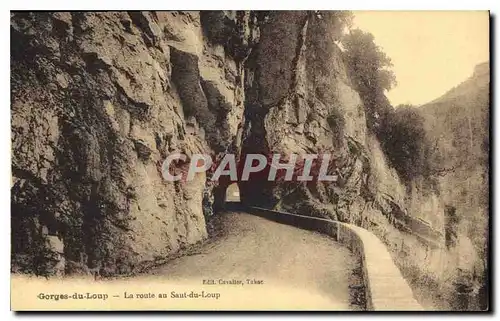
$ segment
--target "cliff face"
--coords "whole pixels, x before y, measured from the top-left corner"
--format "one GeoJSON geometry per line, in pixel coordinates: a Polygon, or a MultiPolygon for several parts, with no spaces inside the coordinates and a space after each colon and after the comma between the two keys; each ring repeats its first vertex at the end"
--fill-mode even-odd
{"type": "MultiPolygon", "coordinates": [[[[243,134],[242,153],[279,153],[283,155],[330,152],[335,155],[335,173],[338,177],[337,182],[301,183],[253,181],[239,183],[243,202],[308,215],[334,219],[359,225],[375,232],[386,244],[400,268],[423,298],[433,297],[425,303],[434,309],[456,307],[457,285],[466,283],[477,295],[484,283],[485,267],[485,243],[487,223],[487,166],[487,153],[481,145],[488,141],[487,131],[489,68],[480,67],[473,78],[477,81],[475,85],[464,85],[446,95],[438,104],[449,105],[449,100],[466,102],[481,101],[481,108],[473,108],[457,118],[455,110],[425,107],[429,136],[455,144],[457,133],[446,129],[439,133],[432,129],[446,117],[448,124],[457,124],[462,116],[471,115],[475,140],[468,145],[474,147],[475,160],[481,159],[482,164],[472,177],[473,183],[465,181],[471,171],[460,172],[460,168],[453,168],[449,176],[459,176],[463,179],[441,179],[441,171],[437,170],[434,178],[441,182],[437,189],[428,189],[422,178],[415,179],[409,187],[403,184],[394,169],[390,167],[377,139],[368,131],[363,105],[347,75],[341,51],[337,46],[331,32],[336,28],[335,13],[286,12],[268,14],[260,28],[260,40],[246,62],[246,97],[245,108],[246,120],[243,134]],[[478,221],[468,233],[449,220],[448,212],[459,207],[460,214],[475,210],[474,219],[478,221]],[[469,207],[466,198],[482,205],[469,207]],[[458,240],[452,245],[447,241],[450,237],[458,240]],[[474,188],[481,189],[479,193],[473,192],[474,188]]],[[[446,167],[465,157],[464,151],[446,150],[438,155],[446,167]]],[[[471,302],[470,309],[478,308],[477,302],[471,302]]]]}
{"type": "Polygon", "coordinates": [[[198,12],[120,13],[62,13],[14,13],[11,18],[12,154],[12,236],[14,269],[27,272],[52,273],[73,272],[89,268],[98,269],[103,273],[127,273],[190,244],[202,240],[207,234],[202,206],[205,178],[202,173],[192,182],[174,184],[161,178],[161,161],[171,152],[178,151],[187,154],[221,152],[234,147],[239,126],[242,121],[244,96],[242,64],[254,36],[249,13],[205,12],[201,17],[198,12]]]}
{"type": "MultiPolygon", "coordinates": [[[[334,155],[334,174],[339,178],[334,182],[313,182],[305,184],[285,182],[248,181],[239,183],[244,202],[273,207],[304,214],[334,219],[359,225],[375,231],[391,246],[398,241],[391,240],[390,231],[394,230],[398,238],[405,238],[409,228],[402,227],[407,216],[420,216],[420,210],[426,206],[437,216],[442,218],[442,213],[436,214],[439,209],[437,204],[427,204],[434,196],[417,195],[423,199],[412,214],[407,205],[410,196],[393,169],[389,167],[377,140],[367,129],[364,107],[357,92],[352,88],[340,50],[330,31],[337,29],[335,13],[286,12],[269,14],[260,28],[260,40],[249,57],[246,66],[246,101],[245,105],[246,121],[243,132],[242,153],[279,153],[283,155],[330,152],[334,155]]],[[[395,253],[399,253],[400,249],[394,248],[395,253]]],[[[418,256],[410,259],[418,261],[418,256]]],[[[423,249],[428,246],[422,242],[423,249]]]]}
{"type": "MultiPolygon", "coordinates": [[[[473,225],[477,224],[472,221],[476,218],[487,218],[488,198],[489,124],[489,92],[490,76],[489,63],[484,63],[476,67],[472,76],[434,101],[421,107],[422,112],[426,119],[426,126],[435,148],[432,155],[433,166],[440,171],[438,176],[440,185],[441,196],[446,203],[457,208],[457,214],[473,225]]],[[[487,220],[480,226],[468,226],[473,230],[467,233],[473,234],[477,232],[476,228],[487,229],[487,220]]]]}
{"type": "MultiPolygon", "coordinates": [[[[247,94],[245,107],[247,120],[244,130],[242,147],[243,153],[280,153],[284,156],[293,153],[302,154],[323,152],[333,152],[337,161],[342,164],[339,174],[347,179],[346,173],[352,174],[352,180],[366,179],[361,173],[363,165],[362,151],[366,138],[366,125],[364,109],[358,94],[350,87],[340,49],[336,46],[332,31],[337,28],[337,21],[334,13],[285,12],[287,13],[270,13],[261,27],[260,41],[248,59],[246,85],[247,94]]],[[[350,200],[359,196],[359,189],[350,190],[344,189],[338,184],[312,183],[308,186],[285,183],[277,184],[261,181],[259,185],[253,182],[239,184],[244,201],[253,204],[276,206],[297,211],[313,211],[312,215],[336,218],[338,214],[347,220],[350,200]],[[343,205],[332,207],[332,199],[343,205]]]]}
{"type": "Polygon", "coordinates": [[[454,253],[453,263],[458,271],[455,278],[457,284],[467,283],[477,290],[478,297],[484,295],[488,262],[489,216],[489,132],[490,102],[489,95],[490,75],[489,62],[477,65],[472,76],[434,101],[421,107],[422,113],[426,119],[426,127],[434,147],[431,157],[438,184],[439,199],[445,208],[444,233],[448,236],[445,243],[449,252],[454,253]]]}

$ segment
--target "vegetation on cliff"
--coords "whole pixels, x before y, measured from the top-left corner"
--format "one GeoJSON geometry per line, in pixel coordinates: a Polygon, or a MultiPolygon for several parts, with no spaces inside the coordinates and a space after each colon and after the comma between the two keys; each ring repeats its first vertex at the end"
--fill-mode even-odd
{"type": "Polygon", "coordinates": [[[429,181],[430,168],[429,157],[430,141],[424,129],[424,120],[419,110],[409,105],[393,107],[385,95],[387,91],[397,84],[395,73],[391,70],[392,64],[391,59],[375,42],[374,36],[370,33],[355,28],[342,37],[342,45],[345,49],[344,55],[351,81],[362,99],[366,114],[367,128],[376,135],[389,162],[397,171],[401,179],[408,185],[414,178],[423,177],[429,181]]]}

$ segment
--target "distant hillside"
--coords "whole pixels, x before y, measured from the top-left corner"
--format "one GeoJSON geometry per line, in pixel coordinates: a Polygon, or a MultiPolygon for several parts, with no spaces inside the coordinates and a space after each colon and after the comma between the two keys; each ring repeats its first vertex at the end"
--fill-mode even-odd
{"type": "Polygon", "coordinates": [[[424,105],[426,107],[431,106],[436,103],[449,101],[455,98],[474,95],[480,91],[485,89],[488,93],[489,82],[490,78],[489,77],[490,69],[489,62],[485,62],[476,66],[474,69],[473,75],[463,82],[450,90],[440,97],[431,102],[424,105]]]}
{"type": "MultiPolygon", "coordinates": [[[[430,103],[420,107],[426,121],[426,129],[433,143],[433,150],[430,155],[434,174],[438,181],[440,197],[446,205],[455,209],[458,220],[457,224],[459,256],[464,257],[468,255],[486,259],[485,253],[488,235],[489,178],[489,114],[490,110],[489,89],[490,76],[489,71],[489,62],[476,66],[473,75],[465,81],[430,103]],[[474,251],[467,251],[460,244],[460,239],[465,237],[472,241],[474,251]]],[[[468,267],[476,277],[480,277],[482,269],[486,266],[486,262],[471,260],[475,262],[468,267]]]]}
{"type": "Polygon", "coordinates": [[[439,98],[421,107],[423,113],[427,120],[427,128],[436,145],[436,151],[433,155],[436,169],[447,169],[458,166],[474,167],[479,162],[485,166],[488,160],[489,140],[489,63],[487,62],[476,66],[473,75],[465,81],[449,91],[439,98]]]}

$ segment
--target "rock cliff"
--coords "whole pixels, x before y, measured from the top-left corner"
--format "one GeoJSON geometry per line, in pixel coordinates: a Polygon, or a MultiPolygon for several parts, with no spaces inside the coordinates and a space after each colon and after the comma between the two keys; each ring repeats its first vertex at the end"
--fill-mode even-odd
{"type": "Polygon", "coordinates": [[[329,152],[334,154],[337,181],[304,183],[268,182],[264,179],[239,183],[242,199],[246,203],[352,223],[374,231],[390,249],[394,259],[430,309],[462,308],[466,304],[472,309],[480,309],[480,293],[485,282],[488,190],[488,141],[487,128],[489,113],[489,67],[479,66],[471,80],[451,91],[432,105],[421,107],[427,122],[427,133],[434,141],[439,141],[437,152],[433,178],[440,182],[437,188],[428,188],[423,178],[415,178],[408,187],[403,183],[389,163],[376,138],[368,129],[364,107],[348,76],[342,54],[331,31],[338,27],[335,13],[287,12],[268,14],[260,27],[260,39],[245,64],[246,74],[245,126],[243,132],[242,153],[280,153],[284,155],[329,152]],[[460,142],[466,119],[472,119],[471,126],[473,140],[466,140],[471,152],[460,150],[464,146],[460,142]],[[465,304],[457,292],[465,282],[472,292],[470,303],[465,304]],[[448,216],[456,211],[461,216],[469,217],[459,226],[448,216]],[[472,153],[467,169],[456,164],[472,153]],[[455,147],[451,149],[442,147],[442,140],[455,147]],[[448,168],[448,178],[442,179],[443,168],[448,168]],[[450,245],[450,237],[459,240],[450,245]],[[435,126],[444,122],[446,126],[435,126]],[[462,111],[457,115],[457,107],[462,111]]]}
{"type": "Polygon", "coordinates": [[[243,120],[244,96],[242,62],[246,58],[257,29],[253,28],[250,14],[245,12],[179,12],[12,13],[11,22],[12,152],[12,223],[13,263],[15,270],[50,274],[95,269],[105,274],[128,273],[204,238],[207,234],[202,204],[206,180],[202,173],[192,182],[165,182],[161,176],[161,164],[165,156],[174,151],[186,153],[215,153],[227,151],[237,145],[236,136],[243,120]]]}

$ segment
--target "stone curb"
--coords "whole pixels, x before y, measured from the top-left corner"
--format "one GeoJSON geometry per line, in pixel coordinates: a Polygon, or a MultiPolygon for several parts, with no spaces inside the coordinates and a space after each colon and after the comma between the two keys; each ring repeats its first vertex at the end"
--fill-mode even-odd
{"type": "Polygon", "coordinates": [[[304,229],[317,231],[331,236],[337,241],[344,245],[356,255],[361,257],[362,270],[365,289],[366,306],[367,310],[378,311],[423,311],[422,306],[415,300],[411,289],[399,270],[395,265],[385,245],[372,233],[367,230],[357,226],[327,219],[318,218],[282,212],[256,207],[243,207],[243,209],[251,214],[263,217],[281,223],[304,229]]]}

